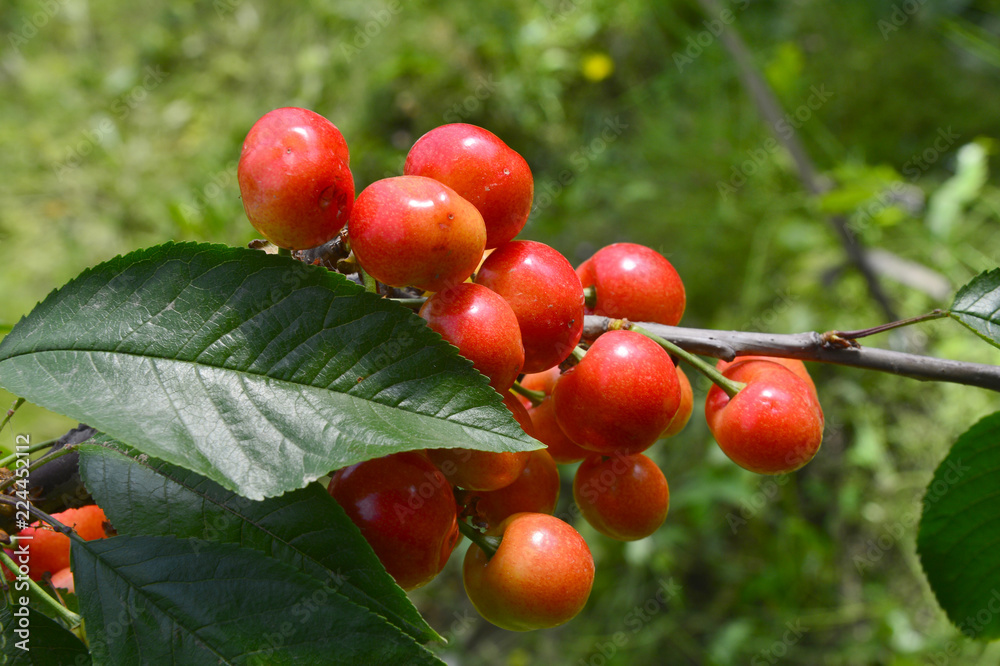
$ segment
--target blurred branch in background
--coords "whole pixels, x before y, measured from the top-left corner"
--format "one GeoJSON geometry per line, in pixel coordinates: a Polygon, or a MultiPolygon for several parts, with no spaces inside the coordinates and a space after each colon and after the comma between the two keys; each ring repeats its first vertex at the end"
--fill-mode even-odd
{"type": "MultiPolygon", "coordinates": [[[[779,141],[791,155],[804,188],[813,196],[821,196],[831,186],[820,177],[804,146],[794,131],[776,131],[783,125],[786,115],[772,89],[753,65],[753,58],[734,25],[728,27],[718,36],[739,68],[741,80],[760,113],[779,141]]],[[[861,242],[849,227],[847,217],[843,215],[831,215],[827,219],[836,232],[850,260],[864,277],[871,295],[889,320],[898,319],[895,309],[879,280],[876,268],[861,242]]],[[[717,0],[697,0],[708,19],[720,16],[724,11],[717,0]]]]}

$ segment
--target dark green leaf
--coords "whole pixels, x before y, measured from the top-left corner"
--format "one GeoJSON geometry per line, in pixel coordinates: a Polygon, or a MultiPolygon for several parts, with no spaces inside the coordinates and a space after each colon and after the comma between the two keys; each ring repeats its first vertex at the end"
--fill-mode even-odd
{"type": "Polygon", "coordinates": [[[0,344],[0,386],[35,403],[80,420],[155,457],[191,469],[248,498],[259,499],[301,487],[339,467],[397,451],[433,447],[462,447],[489,450],[527,450],[541,446],[522,432],[487,381],[413,313],[322,268],[253,250],[190,243],[159,246],[122,256],[88,270],[44,300],[0,344]]]}
{"type": "Polygon", "coordinates": [[[91,662],[87,648],[76,636],[59,623],[29,606],[25,607],[28,611],[26,628],[20,626],[20,618],[13,615],[13,609],[6,605],[0,612],[0,654],[3,658],[2,663],[13,666],[88,666],[91,662]],[[23,629],[27,634],[17,634],[16,629],[23,629]]]}
{"type": "Polygon", "coordinates": [[[995,346],[1000,347],[1000,268],[980,274],[959,290],[951,309],[951,316],[981,337],[995,346]]]}
{"type": "Polygon", "coordinates": [[[417,664],[440,664],[433,654],[381,618],[348,600],[332,586],[318,586],[315,579],[255,550],[210,541],[147,536],[122,536],[86,542],[74,539],[71,550],[77,590],[92,652],[98,663],[127,664],[280,664],[284,663],[417,664]]]}
{"type": "Polygon", "coordinates": [[[961,436],[936,471],[926,493],[917,541],[918,552],[927,578],[940,604],[952,622],[969,637],[985,640],[1000,639],[1000,411],[980,421],[961,436]]]}
{"type": "Polygon", "coordinates": [[[317,584],[336,582],[339,592],[354,602],[383,617],[421,642],[441,638],[428,626],[399,587],[387,573],[353,523],[325,490],[316,484],[263,501],[248,500],[195,473],[131,451],[101,435],[95,439],[99,444],[80,447],[80,471],[88,488],[119,534],[189,537],[236,544],[261,551],[317,579],[317,584]]]}

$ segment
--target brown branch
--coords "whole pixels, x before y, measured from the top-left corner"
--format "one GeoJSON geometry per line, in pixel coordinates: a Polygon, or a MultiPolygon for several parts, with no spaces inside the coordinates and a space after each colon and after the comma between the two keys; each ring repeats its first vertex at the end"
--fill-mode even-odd
{"type": "MultiPolygon", "coordinates": [[[[641,326],[692,353],[729,360],[741,355],[756,354],[835,364],[879,371],[925,381],[938,381],[974,386],[1000,392],[1000,366],[951,360],[862,346],[857,347],[833,345],[821,333],[811,332],[792,334],[780,334],[673,327],[641,322],[641,326]]],[[[584,328],[584,339],[592,340],[607,330],[608,317],[586,316],[584,328]]]]}

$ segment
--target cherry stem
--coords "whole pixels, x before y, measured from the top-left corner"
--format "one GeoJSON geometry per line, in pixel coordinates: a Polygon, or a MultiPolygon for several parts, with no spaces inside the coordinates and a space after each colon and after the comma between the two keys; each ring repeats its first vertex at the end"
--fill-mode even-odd
{"type": "Polygon", "coordinates": [[[922,315],[892,322],[865,329],[850,331],[831,330],[822,334],[823,340],[834,344],[837,340],[844,341],[850,341],[891,330],[927,321],[948,317],[950,312],[940,309],[936,309],[927,314],[922,315]]]}
{"type": "Polygon", "coordinates": [[[394,298],[390,299],[404,306],[414,309],[418,309],[427,301],[427,297],[419,297],[415,298],[394,298]]]}
{"type": "Polygon", "coordinates": [[[357,269],[359,275],[362,279],[365,290],[370,293],[378,294],[378,284],[374,277],[369,274],[358,264],[357,269]]]}
{"type": "Polygon", "coordinates": [[[584,287],[583,291],[585,300],[585,306],[591,310],[595,309],[597,300],[597,296],[596,287],[592,286],[584,287]]]}
{"type": "Polygon", "coordinates": [[[586,353],[586,349],[580,346],[577,346],[572,350],[571,355],[577,364],[582,361],[586,353]]]}
{"type": "Polygon", "coordinates": [[[58,442],[58,439],[54,439],[31,445],[10,455],[0,459],[0,468],[5,467],[9,467],[13,464],[20,458],[45,448],[49,448],[58,442]]]}
{"type": "MultiPolygon", "coordinates": [[[[5,417],[1,423],[0,421],[0,432],[6,426],[20,406],[24,404],[25,399],[19,396],[15,401],[12,406],[7,412],[5,417]]],[[[2,462],[0,462],[0,466],[2,466],[2,462]]]]}
{"type": "Polygon", "coordinates": [[[663,347],[667,351],[683,360],[707,377],[718,386],[732,399],[746,384],[728,379],[714,367],[699,357],[681,348],[669,341],[640,326],[632,324],[626,320],[609,320],[608,325],[608,330],[631,330],[647,337],[663,347]]]}
{"type": "Polygon", "coordinates": [[[31,502],[27,502],[4,495],[0,495],[0,503],[12,506],[17,509],[26,503],[29,512],[48,524],[57,531],[67,535],[71,538],[80,538],[72,529],[42,510],[33,505],[31,502]]]}
{"type": "MultiPolygon", "coordinates": [[[[57,615],[72,627],[76,627],[80,625],[82,621],[81,616],[73,612],[61,604],[55,599],[41,586],[35,581],[26,576],[22,577],[27,580],[28,587],[37,601],[50,609],[57,615]]],[[[6,552],[0,549],[0,559],[7,568],[19,578],[21,578],[18,565],[13,560],[6,552]]]]}
{"type": "Polygon", "coordinates": [[[279,246],[277,254],[280,256],[285,256],[291,258],[292,256],[292,251],[287,248],[279,246]]]}
{"type": "MultiPolygon", "coordinates": [[[[28,466],[27,471],[30,472],[66,454],[73,452],[75,449],[75,445],[68,445],[55,451],[50,452],[34,461],[28,466]]],[[[0,484],[0,491],[4,491],[16,482],[19,477],[13,475],[0,484]]],[[[51,440],[35,446],[40,448],[46,445],[51,446],[59,440],[51,440]]],[[[0,501],[2,501],[3,497],[0,497],[0,501]]],[[[16,459],[16,453],[13,457],[16,459]]]]}
{"type": "Polygon", "coordinates": [[[458,523],[460,532],[472,542],[483,550],[488,559],[492,558],[500,544],[502,538],[493,536],[488,536],[483,533],[465,521],[461,519],[458,523]]]}
{"type": "Polygon", "coordinates": [[[516,381],[512,386],[511,390],[520,395],[526,398],[531,402],[533,406],[538,406],[546,398],[546,394],[544,392],[532,390],[525,387],[516,381]]]}

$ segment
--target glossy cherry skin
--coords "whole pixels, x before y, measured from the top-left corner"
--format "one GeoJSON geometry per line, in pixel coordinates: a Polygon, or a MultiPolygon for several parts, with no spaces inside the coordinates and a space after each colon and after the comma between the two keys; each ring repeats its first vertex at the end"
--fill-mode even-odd
{"type": "Polygon", "coordinates": [[[588,308],[587,313],[616,318],[626,318],[635,322],[652,322],[675,326],[681,319],[686,305],[685,290],[681,279],[670,262],[656,251],[642,245],[631,243],[615,243],[600,250],[578,267],[577,272],[584,287],[594,286],[596,293],[596,301],[593,308],[588,308]]]}
{"type": "Polygon", "coordinates": [[[668,353],[655,342],[636,332],[619,330],[605,333],[596,340],[579,363],[562,374],[553,393],[555,415],[559,425],[571,441],[588,450],[608,455],[620,450],[627,454],[642,452],[661,436],[680,406],[681,392],[674,364],[668,353]]]}
{"type": "Polygon", "coordinates": [[[575,501],[585,519],[599,532],[611,538],[622,541],[632,541],[650,536],[664,523],[669,507],[669,490],[667,482],[660,468],[647,456],[640,454],[626,456],[619,453],[609,457],[594,454],[583,461],[575,474],[573,488],[575,501]]]}
{"type": "Polygon", "coordinates": [[[681,394],[680,406],[667,427],[661,435],[661,438],[671,437],[681,432],[690,420],[693,410],[693,392],[691,384],[682,368],[678,365],[676,371],[681,394]]]}
{"type": "Polygon", "coordinates": [[[821,445],[824,425],[824,417],[815,393],[801,378],[781,364],[761,359],[736,362],[725,370],[724,376],[748,385],[731,399],[717,386],[711,387],[706,400],[705,414],[709,428],[723,452],[741,467],[762,474],[781,474],[799,469],[814,457],[821,445]]]}
{"type": "Polygon", "coordinates": [[[499,627],[513,631],[526,631],[557,626],[575,617],[586,604],[593,584],[595,566],[588,546],[576,530],[568,524],[548,514],[518,513],[506,518],[494,532],[503,538],[496,552],[489,560],[479,546],[472,544],[466,554],[463,567],[463,581],[470,600],[484,618],[499,627]]]}
{"type": "Polygon", "coordinates": [[[805,365],[801,360],[788,358],[774,357],[755,355],[737,356],[733,361],[726,361],[721,359],[717,362],[716,367],[720,372],[724,372],[730,366],[738,362],[748,360],[763,360],[777,363],[786,367],[808,384],[815,394],[816,390],[815,384],[808,371],[805,365]]]}
{"type": "MultiPolygon", "coordinates": [[[[427,449],[427,455],[452,485],[468,490],[489,491],[500,489],[514,483],[521,474],[528,462],[531,451],[513,452],[495,452],[461,448],[450,449],[427,449]]],[[[513,394],[506,392],[504,396],[504,403],[527,434],[534,437],[534,428],[525,409],[513,394]]]]}
{"type": "Polygon", "coordinates": [[[440,572],[460,538],[457,523],[457,509],[451,487],[444,475],[420,452],[410,451],[370,460],[339,470],[332,476],[328,490],[359,529],[387,571],[403,589],[410,590],[426,584],[440,572]]]}
{"type": "Polygon", "coordinates": [[[547,446],[549,452],[555,461],[560,464],[566,464],[580,461],[594,453],[577,445],[564,433],[557,420],[553,406],[553,401],[551,397],[543,400],[539,405],[527,410],[535,429],[535,437],[547,446]]]}
{"type": "Polygon", "coordinates": [[[431,177],[449,186],[474,205],[482,214],[487,232],[486,248],[495,248],[514,238],[524,226],[530,213],[533,196],[533,177],[526,161],[493,133],[480,127],[462,123],[438,126],[421,137],[409,151],[404,166],[404,174],[431,177]]]}
{"type": "Polygon", "coordinates": [[[431,328],[441,334],[444,339],[457,347],[461,355],[472,361],[475,368],[489,378],[491,387],[502,394],[508,391],[520,373],[524,362],[524,351],[517,319],[507,302],[499,295],[483,286],[471,283],[462,283],[435,294],[424,303],[419,312],[431,328]]]}
{"type": "Polygon", "coordinates": [[[353,206],[355,192],[347,145],[341,133],[329,120],[309,110],[291,107],[276,109],[262,116],[251,129],[244,142],[238,166],[238,180],[245,212],[252,225],[268,240],[278,246],[291,249],[312,248],[331,240],[347,222],[353,206]]]}
{"type": "Polygon", "coordinates": [[[482,217],[476,208],[450,188],[435,180],[419,176],[399,176],[376,181],[362,191],[355,202],[348,224],[348,233],[352,249],[360,265],[380,282],[396,287],[415,286],[428,291],[438,291],[462,282],[471,275],[478,265],[484,250],[486,235],[482,217]]]}
{"type": "Polygon", "coordinates": [[[526,466],[514,482],[502,488],[493,491],[469,493],[465,500],[476,519],[490,526],[497,526],[511,514],[524,512],[553,514],[557,503],[560,487],[560,478],[556,462],[546,449],[531,450],[526,466]]]}
{"type": "Polygon", "coordinates": [[[496,292],[506,300],[516,315],[519,324],[525,352],[524,373],[541,372],[557,365],[567,358],[581,338],[583,327],[583,291],[579,279],[569,263],[559,252],[544,244],[533,241],[512,241],[497,248],[483,263],[476,277],[476,282],[496,292]]]}

